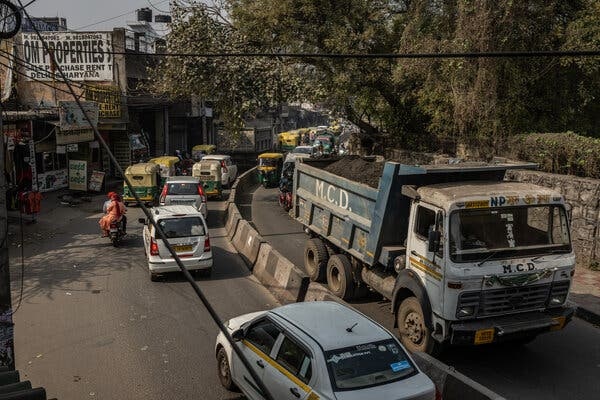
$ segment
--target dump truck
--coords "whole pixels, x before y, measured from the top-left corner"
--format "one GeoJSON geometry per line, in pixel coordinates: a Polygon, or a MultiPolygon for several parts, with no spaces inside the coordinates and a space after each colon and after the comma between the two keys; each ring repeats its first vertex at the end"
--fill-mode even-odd
{"type": "Polygon", "coordinates": [[[345,300],[354,299],[375,290],[389,300],[395,328],[403,344],[412,351],[421,351],[434,354],[447,345],[478,345],[504,341],[527,343],[542,333],[562,329],[572,318],[575,310],[566,303],[575,265],[569,230],[569,206],[558,192],[530,184],[503,181],[507,169],[533,169],[535,164],[505,163],[490,164],[472,163],[412,166],[391,162],[385,163],[377,189],[323,170],[326,163],[320,161],[297,164],[293,181],[293,215],[309,235],[304,249],[304,267],[312,281],[324,281],[334,294],[345,300]]]}

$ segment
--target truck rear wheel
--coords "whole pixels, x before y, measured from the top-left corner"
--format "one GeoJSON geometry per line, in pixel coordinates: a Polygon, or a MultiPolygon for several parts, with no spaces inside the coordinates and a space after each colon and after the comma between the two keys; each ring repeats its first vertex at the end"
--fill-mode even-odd
{"type": "Polygon", "coordinates": [[[413,296],[403,300],[399,307],[397,314],[397,320],[400,339],[402,343],[410,352],[414,352],[418,351],[430,354],[434,353],[437,347],[436,343],[431,334],[431,330],[426,324],[422,308],[417,298],[413,296]]]}
{"type": "Polygon", "coordinates": [[[355,284],[352,274],[352,269],[350,261],[347,256],[341,254],[337,254],[330,257],[327,266],[327,281],[329,289],[337,296],[344,300],[348,300],[352,298],[354,294],[355,284]]]}
{"type": "Polygon", "coordinates": [[[325,280],[326,269],[329,257],[327,249],[323,241],[317,238],[313,238],[306,241],[304,253],[304,264],[306,272],[312,281],[321,282],[325,280]]]}

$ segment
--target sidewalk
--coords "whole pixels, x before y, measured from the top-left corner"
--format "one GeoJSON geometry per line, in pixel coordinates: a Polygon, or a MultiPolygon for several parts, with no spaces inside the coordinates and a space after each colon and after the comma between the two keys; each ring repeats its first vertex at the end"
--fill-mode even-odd
{"type": "Polygon", "coordinates": [[[576,316],[600,327],[600,271],[595,271],[581,267],[577,267],[576,270],[570,293],[569,300],[577,306],[576,316]]]}

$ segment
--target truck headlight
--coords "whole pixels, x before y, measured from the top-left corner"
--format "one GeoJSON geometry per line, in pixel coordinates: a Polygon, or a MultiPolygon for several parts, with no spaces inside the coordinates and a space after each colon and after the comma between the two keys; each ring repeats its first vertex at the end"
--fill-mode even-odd
{"type": "Polygon", "coordinates": [[[472,306],[468,306],[470,307],[462,307],[458,309],[458,317],[461,318],[471,316],[474,314],[475,310],[476,309],[472,306]]]}
{"type": "Polygon", "coordinates": [[[564,295],[560,295],[558,296],[553,296],[551,297],[549,302],[549,306],[556,306],[560,305],[564,303],[566,298],[565,297],[564,295]]]}

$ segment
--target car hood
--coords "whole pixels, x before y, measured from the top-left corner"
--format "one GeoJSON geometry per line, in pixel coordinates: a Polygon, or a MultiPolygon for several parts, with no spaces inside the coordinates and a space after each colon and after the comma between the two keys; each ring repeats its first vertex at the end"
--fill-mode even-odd
{"type": "Polygon", "coordinates": [[[435,387],[432,381],[423,373],[419,372],[418,374],[407,379],[392,383],[359,390],[341,391],[335,393],[336,400],[354,400],[375,399],[398,400],[435,400],[435,387]]]}
{"type": "Polygon", "coordinates": [[[226,326],[229,328],[230,332],[232,332],[238,329],[245,323],[261,315],[266,313],[268,311],[258,311],[260,312],[255,312],[242,315],[231,319],[227,322],[226,326]]]}

